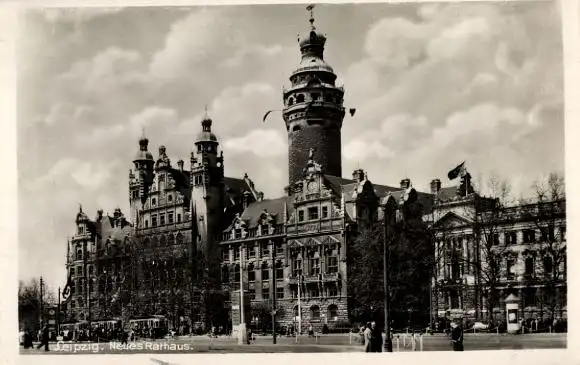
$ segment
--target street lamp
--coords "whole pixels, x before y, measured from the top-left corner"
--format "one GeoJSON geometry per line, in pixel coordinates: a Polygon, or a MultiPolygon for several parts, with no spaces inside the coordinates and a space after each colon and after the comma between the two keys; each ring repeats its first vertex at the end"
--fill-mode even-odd
{"type": "Polygon", "coordinates": [[[394,198],[390,195],[389,195],[383,207],[384,211],[384,232],[383,255],[384,295],[385,338],[384,345],[385,352],[392,352],[393,350],[390,327],[390,301],[389,278],[388,266],[389,258],[389,243],[392,236],[394,227],[396,220],[396,210],[397,204],[394,198]]]}

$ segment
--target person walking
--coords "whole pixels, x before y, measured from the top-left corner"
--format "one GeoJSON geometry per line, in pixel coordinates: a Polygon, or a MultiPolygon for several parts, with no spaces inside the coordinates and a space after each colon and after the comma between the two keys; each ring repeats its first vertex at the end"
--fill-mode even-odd
{"type": "Polygon", "coordinates": [[[372,323],[368,322],[363,333],[364,342],[364,346],[365,352],[372,352],[372,333],[371,324],[372,323]]]}
{"type": "Polygon", "coordinates": [[[372,322],[371,325],[371,352],[382,352],[383,339],[382,336],[382,331],[379,330],[376,324],[376,322],[372,322]]]}
{"type": "Polygon", "coordinates": [[[454,321],[454,322],[451,323],[451,339],[453,347],[453,351],[462,351],[464,350],[463,341],[463,330],[459,324],[454,321]]]}
{"type": "Polygon", "coordinates": [[[49,329],[47,324],[44,324],[44,325],[41,331],[41,341],[39,345],[38,344],[37,349],[40,349],[43,345],[44,347],[44,351],[49,351],[49,329]]]}

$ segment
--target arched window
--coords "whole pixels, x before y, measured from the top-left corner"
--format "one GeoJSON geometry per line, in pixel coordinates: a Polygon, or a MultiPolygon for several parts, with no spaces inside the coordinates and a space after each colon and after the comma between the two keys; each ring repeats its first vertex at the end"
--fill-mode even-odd
{"type": "Polygon", "coordinates": [[[172,195],[168,195],[168,201],[171,202],[172,202],[173,198],[172,195]]]}
{"type": "Polygon", "coordinates": [[[294,104],[294,98],[292,97],[291,96],[288,100],[288,105],[291,106],[294,104]]]}
{"type": "Polygon", "coordinates": [[[530,276],[534,274],[534,261],[533,257],[527,257],[525,260],[525,275],[530,276]]]}
{"type": "Polygon", "coordinates": [[[82,249],[78,248],[80,249],[77,249],[76,258],[76,260],[82,260],[82,249]]]}
{"type": "Polygon", "coordinates": [[[332,304],[328,306],[328,319],[334,321],[338,320],[338,307],[334,304],[332,304]]]}
{"type": "Polygon", "coordinates": [[[298,94],[296,100],[297,103],[303,103],[305,99],[305,98],[303,94],[298,94]]]}
{"type": "Polygon", "coordinates": [[[552,274],[553,268],[553,261],[551,257],[549,256],[545,256],[543,259],[544,272],[546,276],[550,276],[552,274]]]}
{"type": "Polygon", "coordinates": [[[302,130],[300,129],[302,128],[298,125],[295,125],[292,130],[294,132],[302,130]]]}
{"type": "Polygon", "coordinates": [[[313,320],[317,320],[320,319],[320,308],[316,305],[314,305],[310,307],[311,317],[313,320]]]}
{"type": "Polygon", "coordinates": [[[293,312],[295,318],[299,316],[299,312],[297,304],[295,307],[294,305],[293,312]]]}

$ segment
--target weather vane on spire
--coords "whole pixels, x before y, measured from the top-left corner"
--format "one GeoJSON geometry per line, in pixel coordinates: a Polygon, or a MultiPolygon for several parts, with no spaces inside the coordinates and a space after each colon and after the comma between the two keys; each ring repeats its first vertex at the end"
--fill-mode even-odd
{"type": "Polygon", "coordinates": [[[314,4],[311,4],[306,7],[306,10],[310,12],[310,17],[309,22],[310,22],[312,27],[314,28],[314,15],[313,10],[315,6],[314,4]]]}

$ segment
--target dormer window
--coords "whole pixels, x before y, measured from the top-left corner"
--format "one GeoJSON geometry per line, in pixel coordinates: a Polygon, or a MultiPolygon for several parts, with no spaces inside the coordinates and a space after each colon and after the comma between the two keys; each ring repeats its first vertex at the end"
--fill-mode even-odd
{"type": "Polygon", "coordinates": [[[298,222],[300,222],[304,221],[304,212],[303,210],[299,210],[298,213],[298,222]]]}
{"type": "Polygon", "coordinates": [[[167,198],[170,203],[171,201],[172,203],[173,199],[172,195],[168,195],[168,196],[167,198]]]}
{"type": "Polygon", "coordinates": [[[152,198],[152,206],[156,206],[156,198],[152,198]]]}
{"type": "Polygon", "coordinates": [[[322,209],[322,217],[323,219],[328,218],[328,206],[323,206],[322,209]]]}
{"type": "Polygon", "coordinates": [[[261,227],[261,235],[268,235],[269,233],[269,228],[268,224],[262,224],[261,227]]]}
{"type": "Polygon", "coordinates": [[[81,233],[82,235],[84,231],[84,227],[82,226],[78,226],[78,232],[79,236],[81,233]]]}

